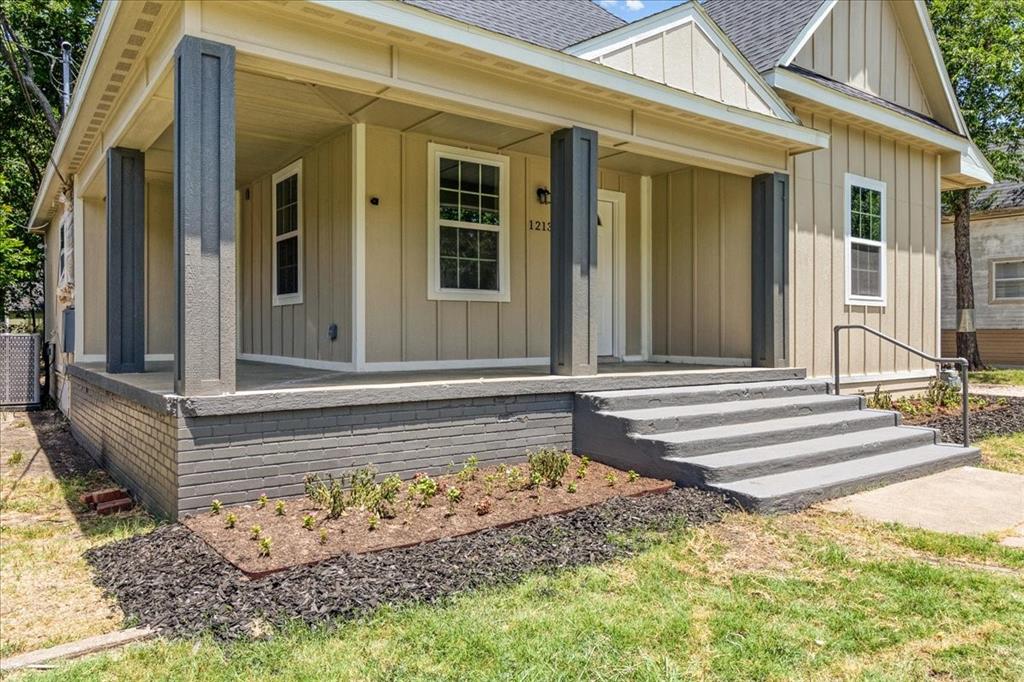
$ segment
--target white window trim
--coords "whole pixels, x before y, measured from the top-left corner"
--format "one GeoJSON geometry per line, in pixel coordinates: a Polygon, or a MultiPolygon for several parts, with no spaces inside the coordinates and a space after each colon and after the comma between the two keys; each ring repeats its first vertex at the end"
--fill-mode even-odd
{"type": "MultiPolygon", "coordinates": [[[[989,280],[990,284],[990,295],[989,299],[990,303],[995,303],[999,304],[1006,303],[1017,303],[1024,302],[1024,297],[997,297],[996,292],[996,264],[1012,262],[1020,262],[1024,261],[1024,257],[1008,257],[1004,258],[991,259],[990,264],[989,280]]],[[[1015,281],[1022,278],[1004,278],[1007,280],[1015,281]]]]}
{"type": "Polygon", "coordinates": [[[885,307],[887,303],[887,215],[888,211],[886,182],[853,174],[847,172],[844,176],[844,241],[845,303],[849,305],[879,307],[885,307]],[[880,191],[881,219],[880,241],[868,240],[852,237],[851,202],[853,186],[880,191]],[[863,244],[880,247],[880,289],[881,295],[877,297],[853,295],[851,278],[852,260],[851,248],[854,243],[863,244]]]}
{"type": "Polygon", "coordinates": [[[303,211],[303,194],[302,159],[300,158],[272,175],[271,194],[272,203],[271,207],[272,263],[272,280],[273,306],[294,305],[303,303],[304,281],[304,262],[303,239],[304,226],[303,211]],[[296,293],[278,295],[277,278],[278,269],[277,258],[277,243],[283,239],[288,238],[297,233],[298,289],[296,293]],[[278,236],[276,227],[277,217],[277,196],[276,187],[279,182],[293,175],[297,175],[297,230],[278,236]]]}
{"type": "MultiPolygon", "coordinates": [[[[428,234],[427,299],[432,300],[459,301],[510,302],[509,206],[509,157],[475,150],[429,143],[428,148],[429,169],[428,174],[428,234]],[[493,290],[446,289],[440,286],[440,261],[439,250],[440,234],[439,201],[440,189],[439,182],[441,156],[451,159],[485,163],[499,167],[499,223],[496,230],[498,234],[498,271],[499,289],[493,290]]],[[[472,229],[493,229],[493,226],[473,224],[472,229]]]]}

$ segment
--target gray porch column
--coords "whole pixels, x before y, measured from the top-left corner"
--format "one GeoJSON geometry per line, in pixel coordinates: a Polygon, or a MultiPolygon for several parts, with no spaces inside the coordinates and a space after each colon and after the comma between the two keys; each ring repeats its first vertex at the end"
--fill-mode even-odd
{"type": "Polygon", "coordinates": [[[106,368],[108,373],[124,373],[143,372],[145,368],[145,312],[144,308],[145,276],[144,244],[145,236],[145,200],[144,155],[141,151],[121,148],[110,148],[107,155],[107,196],[106,211],[107,233],[107,307],[106,368]]]}
{"type": "Polygon", "coordinates": [[[175,392],[182,395],[204,395],[234,392],[236,351],[235,326],[235,107],[235,52],[234,47],[185,35],[175,51],[174,138],[174,264],[177,294],[177,338],[175,358],[175,392]]]}
{"type": "Polygon", "coordinates": [[[592,296],[592,277],[597,264],[597,198],[598,136],[595,131],[575,127],[556,131],[551,137],[551,280],[550,333],[551,373],[562,375],[592,375],[597,373],[597,331],[596,304],[592,296]]]}
{"type": "Polygon", "coordinates": [[[788,267],[787,263],[789,216],[789,175],[782,173],[756,175],[752,180],[753,202],[752,227],[752,364],[756,367],[787,367],[788,329],[788,267]]]}

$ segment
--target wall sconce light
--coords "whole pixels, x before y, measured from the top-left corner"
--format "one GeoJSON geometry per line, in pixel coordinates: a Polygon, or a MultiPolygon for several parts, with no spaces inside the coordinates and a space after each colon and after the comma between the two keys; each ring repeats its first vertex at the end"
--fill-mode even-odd
{"type": "Polygon", "coordinates": [[[551,203],[551,194],[550,190],[546,187],[538,187],[536,191],[537,197],[540,204],[546,205],[551,203]]]}

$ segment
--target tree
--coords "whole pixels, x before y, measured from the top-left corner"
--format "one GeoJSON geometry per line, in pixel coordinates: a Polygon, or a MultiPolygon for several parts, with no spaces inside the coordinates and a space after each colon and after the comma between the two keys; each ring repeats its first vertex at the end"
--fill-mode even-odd
{"type": "MultiPolygon", "coordinates": [[[[1024,0],[929,0],[929,12],[945,62],[971,137],[993,165],[997,180],[1019,179],[1024,171],[1024,22],[1024,0]]],[[[974,302],[973,277],[970,249],[970,218],[973,198],[971,189],[946,192],[943,204],[954,217],[954,234],[956,261],[957,333],[957,354],[969,360],[972,370],[983,367],[973,323],[974,302]],[[967,326],[970,331],[958,331],[967,326]]]]}
{"type": "Polygon", "coordinates": [[[100,0],[0,0],[0,320],[11,307],[27,301],[30,308],[41,304],[43,252],[41,237],[26,230],[35,195],[45,173],[60,124],[60,44],[65,40],[71,43],[73,72],[82,61],[98,10],[100,0]]]}

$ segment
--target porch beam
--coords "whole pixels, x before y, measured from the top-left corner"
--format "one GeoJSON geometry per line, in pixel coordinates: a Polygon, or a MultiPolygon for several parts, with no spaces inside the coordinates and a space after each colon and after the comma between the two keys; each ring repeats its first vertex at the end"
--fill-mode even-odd
{"type": "MultiPolygon", "coordinates": [[[[107,194],[106,211],[107,233],[107,278],[106,293],[107,303],[106,368],[108,373],[126,373],[143,372],[145,368],[145,315],[144,302],[145,280],[145,154],[137,149],[111,148],[107,154],[107,194]]],[[[76,243],[76,252],[85,245],[76,243]]]]}
{"type": "Polygon", "coordinates": [[[787,262],[789,217],[789,175],[784,173],[771,173],[755,176],[752,181],[752,367],[788,367],[788,266],[787,262]]]}
{"type": "Polygon", "coordinates": [[[235,49],[231,46],[185,35],[175,50],[174,129],[174,268],[176,280],[177,336],[175,358],[175,392],[180,395],[209,395],[235,392],[236,330],[235,243],[235,49]]]}
{"type": "Polygon", "coordinates": [[[592,284],[597,264],[598,135],[595,131],[577,127],[556,130],[551,137],[551,276],[550,334],[551,373],[559,375],[592,375],[597,373],[597,326],[596,303],[592,294],[592,284]]]}

